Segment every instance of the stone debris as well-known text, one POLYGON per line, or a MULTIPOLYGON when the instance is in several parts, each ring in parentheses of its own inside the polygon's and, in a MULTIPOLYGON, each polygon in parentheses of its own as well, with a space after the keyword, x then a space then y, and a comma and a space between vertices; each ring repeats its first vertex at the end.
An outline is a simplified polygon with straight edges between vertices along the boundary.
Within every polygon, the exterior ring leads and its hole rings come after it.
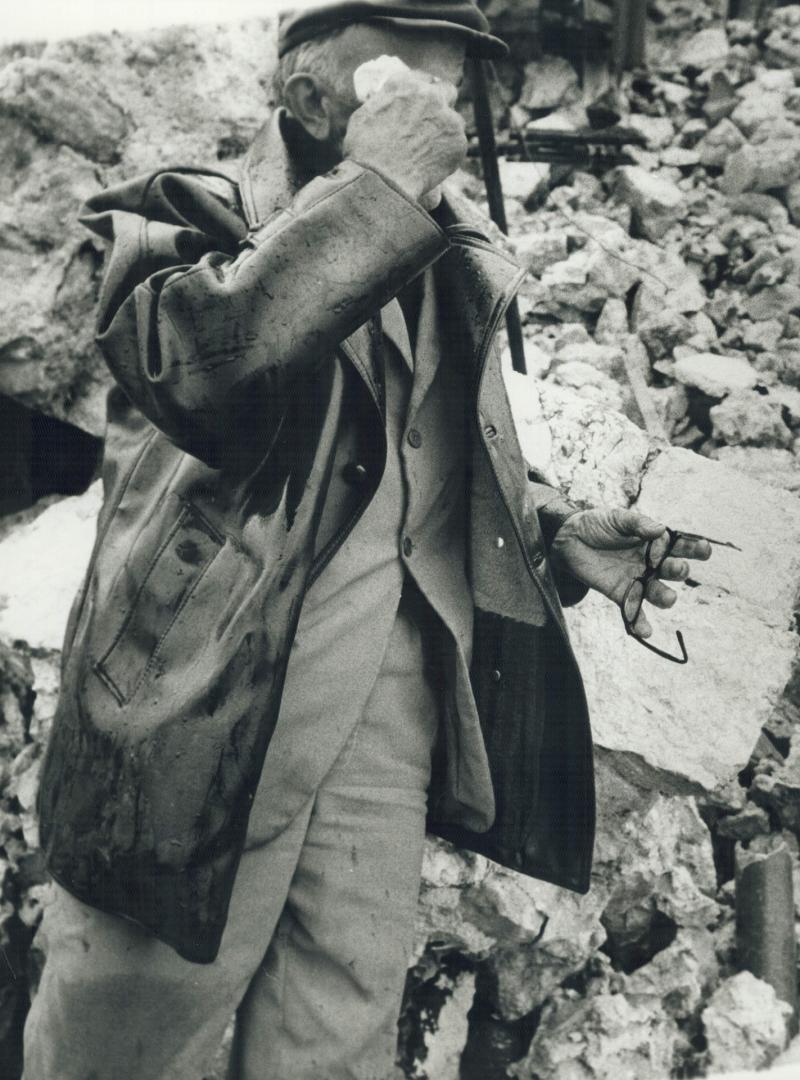
POLYGON ((715 990, 701 1015, 708 1048, 708 1058, 711 1068, 718 1071, 735 1069, 740 1067, 761 1068, 767 1065, 786 1047, 788 1036, 788 1020, 792 1007, 778 999, 772 987, 748 972, 743 971, 727 979, 715 990))
POLYGON ((682 216, 685 211, 685 197, 678 185, 666 177, 637 166, 623 166, 617 172, 616 191, 620 198, 632 208, 633 222, 643 237, 654 241, 660 239, 682 216))

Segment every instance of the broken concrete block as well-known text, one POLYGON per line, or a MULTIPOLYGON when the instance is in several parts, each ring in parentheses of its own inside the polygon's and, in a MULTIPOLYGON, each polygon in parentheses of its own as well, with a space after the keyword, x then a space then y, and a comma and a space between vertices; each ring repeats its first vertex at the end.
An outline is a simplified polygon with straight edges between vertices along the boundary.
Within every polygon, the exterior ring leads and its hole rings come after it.
POLYGON ((650 1003, 634 1005, 621 993, 601 992, 585 1000, 562 995, 546 1007, 526 1057, 508 1071, 510 1075, 521 1080, 545 1077, 549 1080, 660 1080, 669 1075, 676 1050, 683 1040, 675 1021, 661 1010, 653 1009, 650 1003))
POLYGON ((650 653, 626 637, 618 609, 594 594, 566 613, 586 684, 596 742, 662 787, 694 782, 710 789, 743 767, 789 676, 797 642, 791 629, 800 580, 800 509, 775 490, 688 451, 672 449, 657 455, 645 468, 638 509, 672 526, 738 544, 742 552, 716 547, 709 562, 692 567, 691 578, 702 584, 680 587, 680 600, 671 611, 654 613, 654 643, 679 656, 674 630, 682 629, 690 659, 686 666, 674 665, 650 653), (750 658, 744 667, 734 659, 743 654, 750 658), (608 649, 597 650, 598 639, 609 642, 608 649), (771 552, 765 565, 763 551, 771 552))
POLYGON ((525 66, 523 86, 518 101, 519 105, 532 112, 544 109, 551 109, 577 101, 580 96, 578 74, 568 60, 555 56, 546 56, 525 66))
POLYGON ((73 68, 57 60, 22 57, 12 61, 0 70, 0 113, 6 113, 28 124, 41 136, 58 144, 65 144, 94 161, 112 163, 120 159, 130 123, 121 106, 106 92, 101 92, 96 85, 73 68))
POLYGON ((98 480, 84 495, 60 500, 46 509, 28 525, 16 530, 0 543, 0 635, 13 640, 23 640, 33 648, 60 649, 70 609, 85 574, 95 537, 97 516, 102 501, 101 484, 98 480))
POLYGON ((724 27, 709 27, 699 31, 688 40, 681 48, 679 54, 679 62, 684 67, 692 67, 702 71, 722 62, 727 58, 730 48, 724 27))
POLYGON ((762 1068, 770 1063, 786 1046, 788 1035, 788 1021, 792 1007, 778 999, 773 988, 748 972, 744 971, 724 981, 714 993, 701 1015, 708 1046, 708 1059, 712 1069, 762 1068))
POLYGON ((660 175, 649 172, 639 166, 623 166, 616 173, 615 190, 619 197, 632 208, 635 223, 641 234, 650 240, 658 241, 685 212, 685 195, 671 180, 660 175))
POLYGON ((786 187, 800 177, 800 157, 797 153, 796 138, 768 138, 758 145, 747 143, 726 157, 723 176, 720 181, 720 190, 732 195, 748 191, 763 192, 786 187))
POLYGON ((716 984, 719 972, 712 933, 705 929, 680 929, 672 943, 656 954, 651 961, 627 977, 624 988, 626 998, 635 1004, 650 999, 659 1001, 667 1015, 679 1019, 685 1019, 695 1013, 710 989, 716 984))
POLYGON ((729 155, 743 146, 746 141, 744 136, 737 126, 728 119, 723 117, 705 136, 696 147, 702 164, 707 167, 723 167, 729 155))
POLYGON ((758 381, 758 373, 745 357, 736 355, 721 355, 710 353, 696 353, 675 359, 674 375, 677 380, 687 386, 693 387, 712 397, 722 397, 737 390, 751 389, 758 381))
POLYGON ((780 404, 752 390, 740 390, 727 396, 721 403, 710 409, 713 437, 719 441, 731 445, 753 445, 763 447, 789 448, 792 444, 793 438, 792 432, 782 418, 780 404))

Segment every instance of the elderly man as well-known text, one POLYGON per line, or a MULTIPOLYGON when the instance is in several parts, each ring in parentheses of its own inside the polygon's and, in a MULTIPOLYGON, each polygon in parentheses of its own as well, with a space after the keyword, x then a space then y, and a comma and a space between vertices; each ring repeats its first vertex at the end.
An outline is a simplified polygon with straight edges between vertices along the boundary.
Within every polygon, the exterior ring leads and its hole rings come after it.
POLYGON ((238 1020, 230 1074, 239 1080, 381 1080, 392 1075, 398 1011, 411 944, 425 827, 524 872, 582 892, 589 886, 594 812, 591 747, 585 701, 558 599, 574 603, 591 585, 623 605, 627 629, 642 641, 650 631, 641 601, 668 608, 677 595, 659 579, 684 579, 688 557, 707 558, 710 549, 632 511, 580 510, 524 469, 493 340, 524 273, 488 241, 469 211, 440 187, 466 152, 463 123, 453 106, 465 56, 496 56, 505 50, 470 0, 349 0, 295 15, 282 24, 278 81, 282 104, 255 139, 238 184, 210 172, 172 168, 92 198, 83 221, 110 243, 97 337, 118 385, 109 392, 104 504, 93 558, 66 632, 60 705, 43 772, 40 801, 43 846, 56 884, 42 926, 48 958, 26 1030, 26 1080, 199 1080, 234 1010, 238 1020), (407 65, 360 103, 352 79, 361 64, 386 54, 407 65))

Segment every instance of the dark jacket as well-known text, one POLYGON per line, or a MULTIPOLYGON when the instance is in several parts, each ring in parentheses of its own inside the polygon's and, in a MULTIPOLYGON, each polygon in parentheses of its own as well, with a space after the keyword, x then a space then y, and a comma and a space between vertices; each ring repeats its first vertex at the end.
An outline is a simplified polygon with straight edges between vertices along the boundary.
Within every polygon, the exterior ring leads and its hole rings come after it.
MULTIPOLYGON (((471 563, 489 566, 498 532, 515 538, 489 610, 476 608, 472 676, 496 791, 497 819, 484 835, 432 821, 434 831, 528 874, 580 891, 588 889, 594 826, 592 755, 587 707, 545 547, 572 507, 559 493, 525 472, 493 339, 524 273, 452 199, 445 199, 437 222, 378 173, 349 161, 299 187, 275 116, 256 141, 240 187, 220 175, 176 168, 131 181, 90 199, 82 220, 111 244, 99 306, 98 341, 117 382, 109 393, 103 478, 105 498, 90 566, 69 618, 62 659, 62 692, 42 775, 39 805, 43 846, 52 876, 85 902, 136 920, 193 961, 212 961, 218 949, 253 797, 279 707, 285 669, 304 593, 333 551, 313 553, 348 378, 360 387, 357 409, 365 445, 376 458, 360 507, 366 506, 379 482, 386 456, 382 375, 369 346, 374 314, 422 269, 436 261, 469 393, 467 480, 473 513, 469 519, 471 563), (513 617, 503 612, 507 596, 514 596, 513 617)), ((354 522, 342 524, 338 544, 354 522)))

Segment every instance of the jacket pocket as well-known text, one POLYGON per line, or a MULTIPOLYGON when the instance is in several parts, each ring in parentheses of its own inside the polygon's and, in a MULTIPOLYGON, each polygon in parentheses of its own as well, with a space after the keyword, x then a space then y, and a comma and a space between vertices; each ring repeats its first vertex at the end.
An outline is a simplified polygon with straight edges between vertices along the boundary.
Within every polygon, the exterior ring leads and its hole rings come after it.
POLYGON ((128 611, 110 645, 94 665, 94 670, 121 706, 130 701, 144 680, 173 624, 190 599, 193 592, 222 548, 223 538, 194 506, 185 502, 176 520, 145 566, 128 611))

